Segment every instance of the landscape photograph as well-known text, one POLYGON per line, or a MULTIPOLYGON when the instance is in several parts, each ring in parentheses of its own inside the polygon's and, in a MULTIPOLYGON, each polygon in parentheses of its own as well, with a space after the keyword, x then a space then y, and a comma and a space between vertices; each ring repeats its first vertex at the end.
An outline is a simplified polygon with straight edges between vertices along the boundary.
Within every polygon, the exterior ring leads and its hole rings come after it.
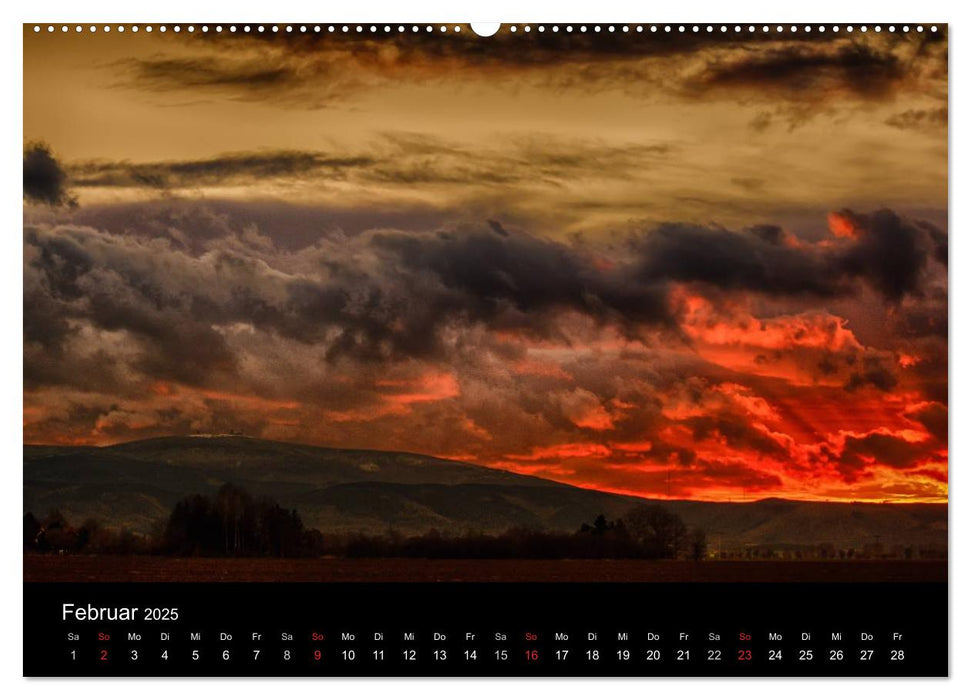
POLYGON ((24 25, 23 206, 23 553, 24 581, 701 581, 947 581, 948 544, 948 51, 946 26, 908 32, 764 31, 759 27, 683 33, 649 25, 504 25, 493 37, 479 37, 466 25, 148 25, 90 32, 24 25))

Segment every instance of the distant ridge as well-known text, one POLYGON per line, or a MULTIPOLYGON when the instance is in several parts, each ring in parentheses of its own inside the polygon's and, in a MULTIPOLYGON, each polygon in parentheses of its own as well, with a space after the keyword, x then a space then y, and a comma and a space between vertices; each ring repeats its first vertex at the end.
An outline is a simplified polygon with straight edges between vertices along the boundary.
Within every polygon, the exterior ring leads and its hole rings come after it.
POLYGON ((326 532, 345 531, 423 533, 433 528, 448 532, 498 532, 517 527, 571 531, 602 513, 613 520, 639 504, 658 503, 681 516, 689 526, 706 529, 710 544, 718 548, 812 546, 828 542, 837 548, 915 546, 947 550, 947 504, 814 503, 773 498, 752 502, 655 501, 597 491, 467 463, 404 452, 329 448, 228 435, 153 438, 103 447, 24 445, 24 511, 41 515, 56 507, 73 523, 92 517, 106 524, 148 533, 184 495, 213 492, 228 481, 297 509, 307 525, 326 532))

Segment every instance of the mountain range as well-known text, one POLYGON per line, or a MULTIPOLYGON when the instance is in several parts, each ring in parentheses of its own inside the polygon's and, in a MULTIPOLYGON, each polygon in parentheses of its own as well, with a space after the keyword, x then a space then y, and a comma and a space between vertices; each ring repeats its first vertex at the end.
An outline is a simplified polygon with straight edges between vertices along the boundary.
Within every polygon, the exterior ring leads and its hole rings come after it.
POLYGON ((862 548, 879 542, 883 547, 910 546, 947 551, 947 504, 906 504, 848 503, 767 499, 749 502, 657 501, 587 489, 467 463, 410 453, 330 448, 261 440, 238 436, 191 436, 157 438, 102 447, 24 445, 24 511, 42 515, 57 507, 73 524, 91 517, 109 526, 126 526, 137 532, 151 532, 179 499, 195 493, 211 494, 227 481, 298 511, 306 525, 325 531, 420 534, 434 528, 444 532, 500 532, 515 527, 573 532, 602 513, 609 519, 621 517, 637 505, 657 503, 679 515, 689 527, 704 528, 711 544, 720 548, 761 547, 808 547, 830 542, 836 548, 862 548))

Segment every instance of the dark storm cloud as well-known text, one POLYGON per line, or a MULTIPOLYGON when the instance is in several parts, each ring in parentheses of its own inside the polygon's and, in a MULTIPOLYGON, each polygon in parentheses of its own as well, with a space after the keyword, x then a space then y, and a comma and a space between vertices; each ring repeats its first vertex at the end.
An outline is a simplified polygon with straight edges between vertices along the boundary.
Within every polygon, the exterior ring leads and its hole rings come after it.
POLYGON ((772 245, 781 245, 784 241, 784 231, 780 226, 763 224, 751 227, 748 232, 760 239, 772 245))
MULTIPOLYGON (((25 377, 51 377, 50 368, 33 366, 33 362, 55 362, 64 357, 67 344, 76 331, 71 324, 82 323, 100 331, 125 331, 132 339, 132 349, 139 351, 132 367, 151 376, 204 385, 217 372, 233 372, 234 360, 222 336, 211 327, 212 318, 196 311, 176 277, 167 277, 168 273, 178 274, 178 270, 165 270, 163 264, 154 269, 148 259, 153 253, 134 242, 126 246, 123 239, 110 240, 90 230, 69 228, 49 230, 29 226, 25 230, 25 303, 32 302, 25 310, 25 341, 39 344, 46 349, 45 355, 29 354, 25 359, 25 377)), ((89 358, 76 358, 81 364, 72 366, 75 371, 89 358)), ((72 383, 85 382, 83 376, 70 379, 72 383)))
POLYGON ((46 387, 65 387, 94 394, 110 394, 119 399, 138 397, 140 388, 132 383, 113 353, 106 349, 80 351, 58 351, 53 356, 48 349, 37 346, 27 341, 24 346, 24 369, 23 380, 25 391, 46 387))
POLYGON ((934 341, 925 341, 920 347, 925 354, 920 362, 910 370, 915 378, 917 386, 925 399, 947 405, 949 392, 948 381, 948 350, 946 340, 935 339, 934 341))
POLYGON ((898 301, 906 294, 915 293, 918 289, 921 275, 925 268, 929 254, 940 255, 942 249, 946 252, 946 239, 942 234, 935 237, 936 226, 908 223, 889 210, 882 210, 869 215, 862 215, 847 211, 841 212, 853 225, 857 232, 857 240, 835 264, 851 275, 865 278, 888 299, 898 301))
POLYGON ((351 356, 365 360, 436 356, 442 354, 441 332, 453 325, 513 330, 539 338, 559 338, 559 314, 576 311, 603 324, 610 323, 632 330, 637 324, 666 325, 671 323, 663 290, 597 269, 592 257, 560 243, 520 233, 498 233, 494 227, 474 226, 422 234, 399 232, 375 232, 362 243, 378 257, 368 270, 353 264, 353 258, 327 257, 322 261, 329 271, 329 283, 301 281, 288 284, 285 313, 266 313, 266 321, 285 333, 308 340, 330 324, 339 329, 328 350, 328 357, 351 356))
POLYGON ((24 150, 23 161, 23 197, 30 202, 54 206, 65 205, 71 206, 76 203, 67 188, 68 176, 52 154, 50 148, 44 144, 31 144, 24 150))
POLYGON ((727 290, 754 291, 772 294, 811 294, 821 296, 832 296, 846 289, 844 281, 832 279, 828 272, 826 262, 820 254, 780 245, 764 235, 764 230, 735 232, 728 229, 669 223, 647 233, 633 244, 642 258, 641 273, 644 279, 666 279, 683 282, 699 282, 727 290))
POLYGON ((726 290, 756 292, 772 295, 833 297, 851 292, 854 283, 863 281, 881 293, 887 301, 897 303, 906 295, 919 293, 929 258, 946 259, 946 233, 929 223, 907 221, 888 209, 866 215, 846 211, 839 213, 854 225, 854 238, 839 239, 833 246, 795 246, 786 244, 775 227, 767 226, 741 231, 682 224, 664 224, 634 241, 633 245, 641 257, 640 270, 642 279, 696 282, 726 290))
POLYGON ((471 318, 496 318, 506 310, 525 315, 562 308, 573 310, 603 321, 646 323, 659 323, 671 321, 661 288, 648 284, 637 284, 623 273, 614 274, 597 269, 591 258, 566 245, 523 234, 498 233, 491 226, 489 231, 479 230, 463 235, 446 232, 423 238, 393 233, 377 234, 373 241, 379 248, 393 252, 403 265, 414 271, 429 271, 445 288, 462 293, 467 302, 466 309, 471 318))
MULTIPOLYGON (((518 233, 502 236, 486 226, 419 234, 387 232, 322 240, 304 253, 309 274, 292 274, 267 265, 260 250, 238 253, 225 250, 226 240, 218 239, 214 249, 195 255, 178 251, 169 244, 75 227, 27 227, 25 240, 28 271, 63 316, 108 331, 125 331, 145 349, 136 365, 148 374, 202 384, 212 372, 232 372, 235 361, 217 327, 241 322, 307 344, 321 344, 321 352, 333 360, 346 356, 372 361, 443 355, 442 332, 454 324, 513 329, 540 337, 558 336, 557 315, 570 310, 607 324, 669 323, 663 292, 597 269, 591 257, 562 244, 518 233)), ((52 348, 66 339, 61 315, 47 314, 53 328, 43 327, 44 315, 29 317, 30 335, 47 339, 52 348)), ((277 253, 269 256, 279 266, 277 253)))
POLYGON ((878 432, 874 432, 863 436, 847 436, 837 467, 845 481, 851 482, 857 479, 874 463, 902 470, 913 469, 935 456, 936 448, 926 442, 911 442, 897 436, 878 432))
MULTIPOLYGON (((58 237, 49 239, 44 246, 37 246, 39 257, 33 267, 45 277, 53 298, 58 299, 74 300, 83 295, 84 291, 78 284, 78 280, 95 266, 95 260, 89 251, 85 249, 83 242, 75 239, 58 237)), ((40 241, 33 230, 27 229, 25 233, 25 245, 37 245, 40 241)))
POLYGON ((36 343, 51 352, 59 352, 64 341, 71 331, 61 304, 56 301, 47 290, 36 284, 32 284, 25 279, 24 298, 24 326, 23 330, 25 343, 36 343))
POLYGON ((908 412, 907 416, 924 426, 929 433, 942 444, 946 446, 948 439, 948 409, 946 405, 938 402, 928 402, 908 412))
POLYGON ((872 386, 886 393, 896 387, 898 380, 892 369, 888 365, 886 358, 875 356, 863 358, 861 369, 852 372, 845 386, 848 391, 853 391, 868 386, 872 386))
POLYGON ((108 331, 123 330, 136 337, 144 350, 133 364, 133 368, 148 376, 200 386, 208 384, 216 373, 235 374, 236 358, 228 347, 224 337, 207 323, 186 317, 181 309, 159 310, 157 305, 153 305, 151 291, 140 298, 128 295, 120 299, 109 292, 91 294, 88 307, 90 321, 97 327, 108 331))
MULTIPOLYGON (((895 304, 906 294, 920 295, 921 274, 934 241, 927 230, 884 211, 869 216, 843 213, 857 223, 857 237, 833 240, 834 245, 789 245, 776 227, 766 226, 740 231, 668 223, 637 238, 621 259, 605 259, 601 251, 536 236, 498 222, 443 227, 433 231, 373 230, 354 235, 333 231, 298 251, 286 251, 247 226, 237 229, 228 219, 212 214, 162 219, 157 235, 135 234, 122 225, 113 234, 81 226, 28 226, 25 230, 25 337, 39 348, 27 361, 57 361, 78 326, 129 334, 139 356, 129 361, 134 371, 201 386, 218 374, 233 375, 239 361, 226 339, 226 329, 238 324, 316 348, 321 358, 379 363, 417 359, 444 360, 460 350, 471 328, 508 332, 535 339, 570 343, 564 324, 571 314, 588 320, 597 328, 610 326, 631 340, 660 332, 684 344, 668 298, 669 282, 695 283, 709 289, 755 292, 772 296, 810 295, 825 298, 853 292, 855 282, 866 282, 895 304), (900 246, 910 254, 901 257, 894 247, 900 246)), ((854 368, 847 389, 870 385, 888 391, 896 380, 881 358, 864 356, 854 368)), ((726 438, 734 435, 732 425, 699 427, 702 432, 724 428, 726 438)), ((54 375, 27 368, 38 377, 54 375)))
POLYGON ((708 415, 689 418, 683 422, 692 432, 693 439, 697 441, 722 438, 726 444, 735 449, 752 450, 760 454, 781 457, 787 456, 787 450, 764 432, 754 428, 750 416, 724 414, 718 415, 708 415))
POLYGON ((935 298, 928 300, 924 303, 903 309, 894 319, 893 331, 905 338, 935 338, 946 341, 948 336, 948 312, 946 295, 942 299, 935 298))

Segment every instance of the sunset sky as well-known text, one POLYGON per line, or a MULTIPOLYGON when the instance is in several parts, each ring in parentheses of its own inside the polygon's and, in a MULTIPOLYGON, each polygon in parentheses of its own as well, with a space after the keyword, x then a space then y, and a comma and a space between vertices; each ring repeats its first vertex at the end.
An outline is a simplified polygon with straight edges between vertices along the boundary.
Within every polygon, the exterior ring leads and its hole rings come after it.
POLYGON ((642 33, 559 27, 480 38, 468 31, 327 33, 216 32, 32 32, 24 33, 24 442, 103 444, 162 435, 240 431, 250 436, 331 446, 401 450, 469 461, 583 486, 648 496, 715 499, 947 500, 947 45, 945 31, 899 32, 642 33))

